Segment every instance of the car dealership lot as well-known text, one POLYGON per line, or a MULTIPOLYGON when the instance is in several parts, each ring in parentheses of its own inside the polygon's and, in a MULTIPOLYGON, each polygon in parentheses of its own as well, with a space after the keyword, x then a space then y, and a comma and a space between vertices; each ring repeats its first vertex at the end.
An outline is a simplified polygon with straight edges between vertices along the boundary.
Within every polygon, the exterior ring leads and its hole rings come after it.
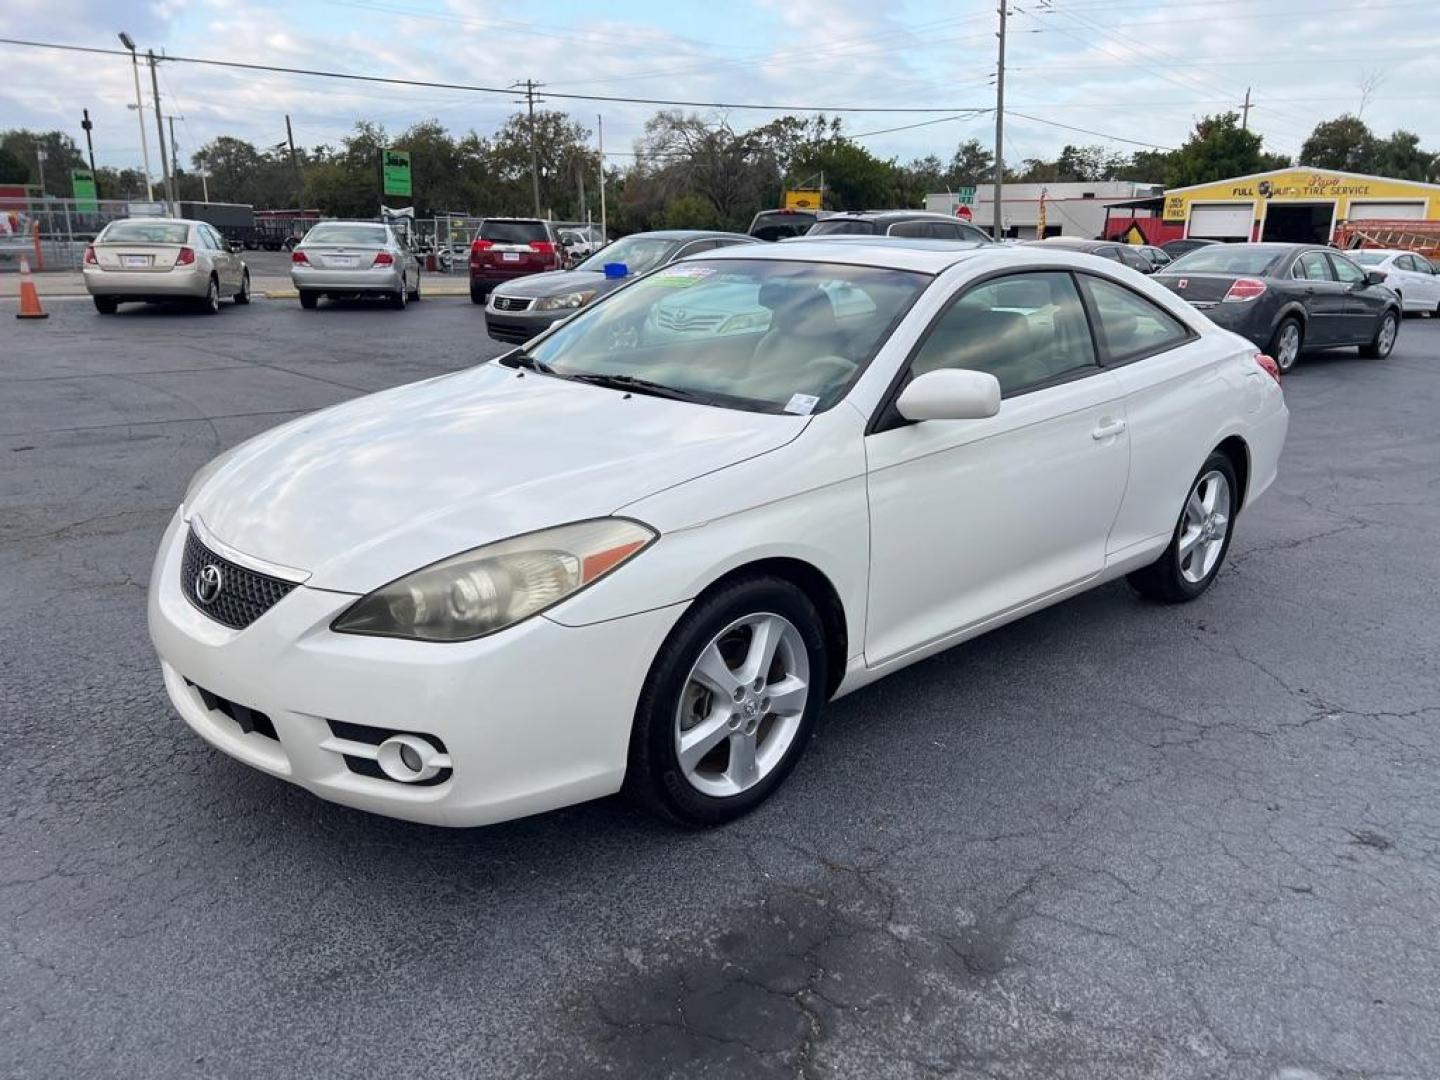
POLYGON ((1304 360, 1284 382, 1293 418, 1279 482, 1241 522, 1217 588, 1188 608, 1158 608, 1113 584, 972 642, 837 703, 800 770, 768 806, 720 832, 675 833, 612 801, 467 833, 406 825, 334 807, 213 752, 170 715, 144 625, 143 588, 159 535, 193 470, 224 447, 291 416, 371 390, 452 370, 501 351, 468 300, 430 299, 402 314, 372 305, 266 301, 208 316, 131 308, 104 320, 86 302, 56 301, 45 325, 17 325, 0 305, 0 575, 4 732, 0 859, 0 1076, 537 1075, 686 1075, 1261 1077, 1288 1066, 1323 1077, 1432 1076, 1440 1059, 1440 979, 1433 914, 1440 899, 1440 683, 1435 552, 1440 547, 1439 322, 1406 321, 1391 359, 1362 361, 1351 350, 1304 360))

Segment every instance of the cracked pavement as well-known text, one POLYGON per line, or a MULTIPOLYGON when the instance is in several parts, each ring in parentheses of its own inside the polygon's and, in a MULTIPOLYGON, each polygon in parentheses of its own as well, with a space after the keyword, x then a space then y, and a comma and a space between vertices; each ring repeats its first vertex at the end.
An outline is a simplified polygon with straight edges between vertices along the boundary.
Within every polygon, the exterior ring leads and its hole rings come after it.
POLYGON ((1183 608, 1148 605, 1115 583, 971 642, 836 703, 803 764, 769 806, 721 832, 674 832, 611 800, 487 829, 457 832, 392 822, 327 804, 211 751, 170 714, 144 628, 144 589, 156 541, 191 472, 219 450, 293 414, 498 353, 468 302, 429 300, 407 312, 260 302, 215 318, 139 310, 102 320, 82 303, 54 302, 48 323, 6 328, 0 358, 0 811, 0 1077, 671 1077, 1373 1080, 1440 1076, 1440 433, 1440 320, 1407 321, 1389 361, 1362 361, 1350 350, 1304 359, 1285 382, 1293 423, 1278 485, 1240 521, 1227 566, 1207 597, 1183 608))

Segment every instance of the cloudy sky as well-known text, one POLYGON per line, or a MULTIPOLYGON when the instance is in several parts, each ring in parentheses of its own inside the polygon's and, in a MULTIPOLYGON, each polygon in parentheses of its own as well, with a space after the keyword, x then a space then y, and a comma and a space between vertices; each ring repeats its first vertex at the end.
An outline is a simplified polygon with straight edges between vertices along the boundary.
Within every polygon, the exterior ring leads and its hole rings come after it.
MULTIPOLYGON (((996 12, 993 0, 530 0, 523 4, 485 0, 3 0, 0 36, 112 48, 121 29, 156 52, 496 87, 532 77, 555 92, 802 106, 963 109, 993 105, 996 12)), ((1440 2, 1423 0, 1021 0, 1012 6, 1007 108, 1036 119, 1007 116, 1006 157, 1052 156, 1065 142, 1179 145, 1197 115, 1237 106, 1252 87, 1252 127, 1264 134, 1268 148, 1293 155, 1316 121, 1363 107, 1363 118, 1382 133, 1404 126, 1440 149, 1434 56, 1440 53, 1440 2)), ((284 139, 287 111, 303 146, 333 141, 361 117, 398 131, 420 119, 437 118, 452 130, 492 133, 515 107, 506 95, 394 87, 172 63, 161 67, 165 111, 175 112, 182 157, 216 134, 231 133, 265 146, 284 139)), ((63 128, 83 143, 79 112, 87 106, 95 123, 96 163, 121 167, 139 163, 129 60, 0 45, 0 127, 63 128)), ((846 115, 847 128, 881 156, 947 155, 964 138, 993 139, 993 118, 975 116, 893 131, 934 117, 897 112, 846 115)), ((593 129, 597 113, 604 113, 607 151, 620 164, 652 106, 550 99, 593 129)), ((764 122, 776 112, 729 110, 737 128, 764 122)))

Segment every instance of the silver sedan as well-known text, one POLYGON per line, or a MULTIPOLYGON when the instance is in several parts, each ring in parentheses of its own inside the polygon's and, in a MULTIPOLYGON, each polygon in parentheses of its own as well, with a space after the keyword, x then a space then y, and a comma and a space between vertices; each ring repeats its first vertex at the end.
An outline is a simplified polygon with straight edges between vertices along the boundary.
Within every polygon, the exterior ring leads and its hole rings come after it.
POLYGON ((250 279, 246 264, 209 223, 165 218, 132 218, 110 222, 85 251, 82 270, 86 286, 100 314, 114 314, 120 302, 186 300, 199 303, 206 312, 219 312, 221 297, 232 297, 236 305, 249 303, 250 279))
POLYGON ((405 239, 388 225, 374 222, 332 221, 319 224, 312 228, 292 253, 291 277, 303 308, 314 309, 320 298, 383 296, 397 309, 404 309, 408 301, 420 299, 421 271, 419 261, 405 239))

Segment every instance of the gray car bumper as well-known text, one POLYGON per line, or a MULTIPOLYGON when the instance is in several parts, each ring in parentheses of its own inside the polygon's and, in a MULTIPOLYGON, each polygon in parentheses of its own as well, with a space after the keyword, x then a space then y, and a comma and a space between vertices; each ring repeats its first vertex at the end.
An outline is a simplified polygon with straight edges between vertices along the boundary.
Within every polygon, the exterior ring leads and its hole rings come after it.
POLYGON ((348 294, 374 292, 394 293, 401 288, 401 273, 396 267, 384 267, 377 269, 352 270, 292 267, 291 280, 296 289, 323 293, 348 294))

